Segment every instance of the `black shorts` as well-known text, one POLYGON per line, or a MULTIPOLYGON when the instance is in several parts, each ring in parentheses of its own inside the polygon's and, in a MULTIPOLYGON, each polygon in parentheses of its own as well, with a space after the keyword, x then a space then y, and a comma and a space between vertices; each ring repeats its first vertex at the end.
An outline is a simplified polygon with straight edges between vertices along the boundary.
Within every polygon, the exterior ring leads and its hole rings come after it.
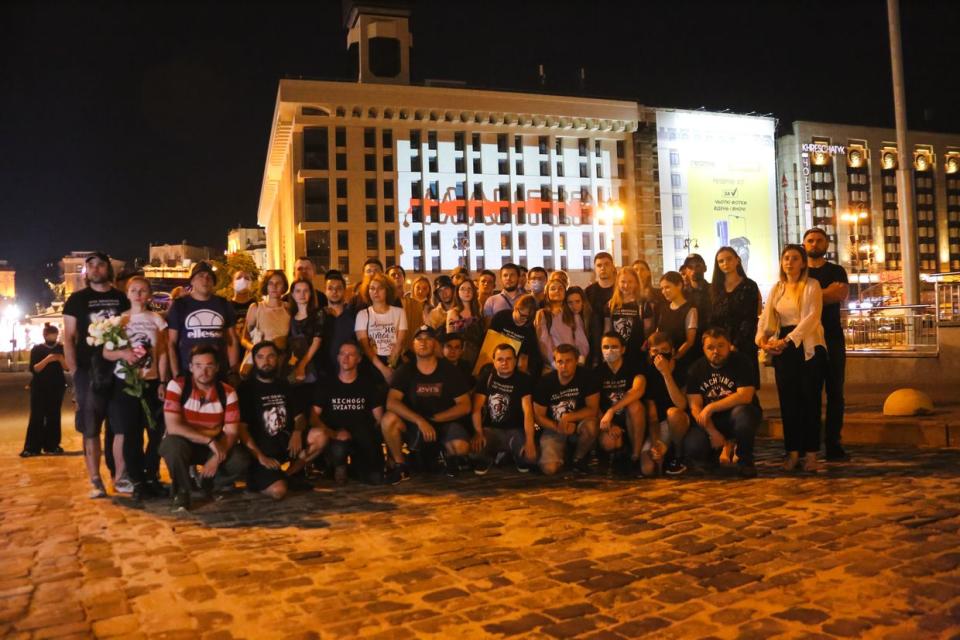
MULTIPOLYGON (((261 492, 278 481, 286 481, 288 478, 287 474, 281 469, 271 469, 263 466, 255 458, 250 465, 248 473, 247 486, 250 491, 261 492)), ((288 461, 289 457, 286 453, 278 457, 273 457, 281 464, 288 461)))
MULTIPOLYGON (((431 422, 437 433, 437 438, 436 443, 441 444, 445 444, 451 441, 460 440, 470 441, 471 437, 471 430, 467 428, 464 424, 458 421, 438 423, 431 422)), ((422 434, 418 426, 412 422, 404 421, 405 427, 403 438, 410 451, 417 451, 424 442, 422 434)))

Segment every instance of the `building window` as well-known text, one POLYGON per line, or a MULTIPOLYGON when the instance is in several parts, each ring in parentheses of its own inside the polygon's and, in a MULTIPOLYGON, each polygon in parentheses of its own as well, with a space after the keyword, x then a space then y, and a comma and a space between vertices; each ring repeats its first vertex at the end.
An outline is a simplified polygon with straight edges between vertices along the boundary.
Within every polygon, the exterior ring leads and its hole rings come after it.
POLYGON ((429 188, 428 197, 432 199, 439 199, 439 181, 431 181, 429 184, 429 188))
POLYGON ((681 187, 681 178, 680 174, 676 173, 671 173, 671 187, 681 187))
POLYGON ((472 146, 471 144, 473 150, 478 151, 481 149, 481 135, 478 133, 473 133, 472 136, 472 146))
POLYGON ((510 213, 509 206, 500 206, 499 217, 500 224, 510 224, 510 213))
POLYGON ((497 196, 498 201, 510 202, 510 188, 509 183, 500 183, 498 187, 497 196))
POLYGON ((555 151, 557 156, 563 156, 563 142, 562 138, 555 138, 555 151))
POLYGON ((466 206, 456 206, 456 223, 466 224, 468 222, 467 219, 466 206))
POLYGON ((411 215, 413 222, 418 223, 423 223, 423 210, 422 206, 417 205, 411 207, 411 215))
POLYGON ((412 156, 410 162, 411 160, 411 172, 415 172, 418 173, 422 171, 422 167, 421 158, 418 156, 412 156))
POLYGON ((345 274, 349 272, 350 265, 349 264, 349 256, 340 256, 338 259, 338 267, 341 272, 345 274))
POLYGON ((395 231, 386 231, 385 234, 385 248, 389 251, 393 251, 395 248, 395 231))
POLYGON ((428 149, 436 151, 438 142, 437 135, 437 131, 428 131, 428 149))
POLYGON ((498 162, 498 175, 509 175, 508 160, 506 159, 500 159, 498 162))
POLYGON ((376 199, 377 195, 377 181, 374 179, 366 179, 365 182, 365 197, 368 199, 376 199))
POLYGON ((392 130, 387 129, 382 131, 382 146, 384 150, 392 149, 392 130))
POLYGON ((557 197, 558 201, 564 204, 567 200, 566 188, 562 185, 558 186, 557 197))
POLYGON ((502 153, 506 153, 508 150, 508 138, 507 134, 497 134, 497 144, 498 152, 502 153))
POLYGON ((411 150, 415 152, 419 152, 421 144, 421 132, 418 130, 410 130, 410 140, 411 150))
POLYGON ((526 244, 526 233, 523 231, 518 231, 518 250, 525 251, 527 247, 526 244))
POLYGON ((374 204, 368 204, 365 208, 366 218, 366 222, 371 223, 377 222, 377 206, 374 204))
POLYGON ((337 171, 343 171, 347 170, 347 157, 345 153, 337 153, 335 159, 335 167, 337 171))
POLYGON ((601 155, 602 148, 601 147, 601 141, 599 140, 595 140, 595 155, 599 158, 601 155))
POLYGON ((422 199, 423 195, 422 186, 422 181, 415 181, 410 184, 411 192, 411 197, 415 199, 422 199))
POLYGON ((376 230, 371 230, 366 232, 366 247, 368 251, 378 251, 379 249, 378 234, 376 230))
POLYGON ((548 136, 539 136, 538 141, 538 153, 545 156, 548 152, 549 139, 548 136))
POLYGON ((619 159, 623 159, 625 156, 625 145, 623 140, 617 140, 616 143, 616 157, 619 159))
POLYGON ((540 197, 542 201, 547 202, 552 202, 552 193, 550 185, 546 184, 541 185, 540 193, 540 197))
POLYGON ((521 135, 515 135, 514 144, 515 153, 522 154, 523 150, 523 139, 521 135))
POLYGON ((304 186, 305 209, 304 214, 304 220, 308 222, 329 222, 329 181, 325 178, 319 179, 306 179, 304 186))
POLYGON ((330 236, 330 231, 326 230, 310 230, 305 233, 306 249, 307 255, 318 269, 325 269, 329 266, 331 257, 330 236))
POLYGON ((552 209, 548 206, 541 208, 541 223, 549 225, 552 225, 552 209))
POLYGON ((328 170, 328 129, 325 127, 311 127, 304 129, 303 138, 303 168, 309 170, 328 170))
POLYGON ((438 160, 435 155, 428 158, 428 171, 432 173, 438 172, 438 160))
POLYGON ((335 133, 335 143, 336 147, 346 147, 346 132, 344 127, 337 127, 335 133))
POLYGON ((679 194, 672 194, 672 205, 674 209, 682 209, 682 196, 679 194))
POLYGON ((474 208, 474 217, 476 224, 480 224, 484 223, 484 215, 483 206, 479 205, 474 208))
POLYGON ((671 166, 677 166, 680 164, 679 157, 679 152, 675 150, 671 150, 669 156, 671 166))
POLYGON ((521 205, 517 207, 517 224, 526 224, 527 221, 526 216, 525 207, 521 205))
POLYGON ((392 155, 385 155, 382 162, 383 164, 383 172, 392 172, 394 168, 393 157, 392 155))
POLYGON ((543 255, 542 266, 548 271, 552 271, 554 268, 554 259, 552 255, 543 255))
POLYGON ((476 239, 473 247, 477 250, 484 250, 484 232, 478 231, 476 234, 476 239))
POLYGON ((589 178, 588 166, 586 162, 580 162, 579 167, 579 174, 581 178, 589 178))
POLYGON ((588 232, 582 232, 582 247, 584 251, 592 251, 592 233, 588 232))
POLYGON ((465 144, 465 132, 455 132, 454 137, 455 151, 463 151, 465 144))
POLYGON ((457 157, 455 160, 455 173, 465 173, 465 160, 461 157, 457 157))
POLYGON ((434 231, 430 233, 430 243, 431 241, 430 249, 440 249, 440 235, 439 231, 434 231))
POLYGON ((337 222, 342 222, 340 223, 348 222, 348 209, 346 204, 338 204, 336 208, 337 212, 337 222))
POLYGON ((368 127, 364 129, 364 144, 365 148, 375 148, 376 144, 376 132, 375 128, 368 127))
POLYGON ((477 174, 482 174, 482 161, 480 157, 473 158, 473 172, 477 174))
POLYGON ((542 233, 542 244, 543 250, 553 250, 553 236, 552 231, 547 231, 542 233))
POLYGON ((365 154, 364 161, 364 170, 372 172, 376 170, 376 154, 365 154))
POLYGON ((604 178, 603 171, 603 167, 602 162, 598 162, 596 166, 596 177, 600 179, 604 178))
POLYGON ((578 152, 580 157, 586 157, 588 153, 588 139, 584 138, 578 138, 578 152))
POLYGON ((509 252, 511 247, 511 233, 506 231, 502 231, 500 235, 500 247, 501 251, 505 252, 509 252))
POLYGON ((521 157, 515 160, 515 174, 519 176, 525 175, 524 174, 523 161, 521 157))
POLYGON ((423 246, 423 231, 417 230, 419 231, 414 232, 413 237, 413 248, 416 250, 422 250, 423 246))
POLYGON ((413 261, 414 272, 423 272, 423 261, 421 256, 414 256, 413 261))
POLYGON ((338 178, 336 181, 336 198, 347 198, 347 179, 343 178, 338 178))
POLYGON ((556 164, 556 175, 559 177, 564 177, 564 166, 562 160, 558 160, 556 164))
POLYGON ((349 251, 349 236, 348 231, 344 230, 338 230, 337 233, 337 245, 338 251, 349 251))
POLYGON ((394 205, 390 204, 384 206, 384 222, 394 222, 395 218, 395 210, 394 205))
POLYGON ((394 182, 391 178, 383 181, 384 193, 384 199, 389 200, 393 200, 395 196, 394 195, 394 182))
POLYGON ((539 164, 539 168, 540 176, 546 177, 550 175, 549 160, 542 160, 539 164))
POLYGON ((439 273, 441 270, 440 266, 441 264, 439 256, 433 256, 431 259, 431 268, 433 273, 439 273))

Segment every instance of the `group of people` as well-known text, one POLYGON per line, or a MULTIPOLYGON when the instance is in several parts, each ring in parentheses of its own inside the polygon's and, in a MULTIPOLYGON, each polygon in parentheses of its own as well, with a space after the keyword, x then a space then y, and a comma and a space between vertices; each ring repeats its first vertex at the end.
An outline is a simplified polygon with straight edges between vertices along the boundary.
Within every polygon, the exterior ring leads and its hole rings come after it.
POLYGON ((51 326, 31 358, 34 394, 24 456, 59 450, 59 414, 64 370, 71 371, 91 498, 107 495, 101 476, 101 430, 107 423, 106 456, 115 491, 140 499, 169 493, 175 509, 189 509, 193 490, 223 491, 244 480, 247 488, 278 500, 321 468, 336 480, 396 484, 418 473, 481 474, 509 459, 519 471, 592 473, 597 466, 625 476, 681 475, 690 467, 732 466, 741 478, 755 478, 754 437, 763 417, 757 394, 762 364, 773 365, 783 421, 786 469, 818 470, 821 433, 821 394, 827 386, 826 460, 847 460, 842 445, 844 347, 839 308, 848 294, 844 269, 824 260, 828 236, 816 227, 805 234, 803 244, 783 247, 779 279, 763 302, 757 284, 747 276, 736 250, 726 246, 717 251, 710 283, 704 259, 695 253, 656 281, 643 259, 618 269, 609 253, 595 254, 593 283, 585 288, 571 285, 567 273, 510 264, 472 276, 463 266, 431 281, 423 275, 408 282, 404 268, 367 259, 360 284, 349 288, 344 275, 332 269, 319 278, 310 259, 297 260, 292 282, 279 270, 265 272, 256 291, 254 274, 241 270, 232 274, 233 296, 216 296, 217 274, 207 262, 194 265, 189 284, 162 314, 151 309, 151 284, 140 274, 115 284, 108 255, 94 252, 86 260, 87 287, 71 295, 64 307, 63 345, 51 326), (91 322, 119 315, 129 340, 109 351, 89 341, 91 322), (130 393, 122 377, 133 366, 144 382, 143 400, 130 393), (160 484, 160 459, 169 471, 171 487, 160 484))

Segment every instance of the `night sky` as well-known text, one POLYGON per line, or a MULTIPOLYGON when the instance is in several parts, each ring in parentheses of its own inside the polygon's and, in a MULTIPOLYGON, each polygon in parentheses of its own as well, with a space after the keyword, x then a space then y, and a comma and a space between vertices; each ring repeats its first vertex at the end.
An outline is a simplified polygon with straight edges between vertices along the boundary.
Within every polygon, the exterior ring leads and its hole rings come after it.
MULTIPOLYGON (((29 301, 39 283, 38 268, 72 250, 104 249, 121 258, 146 257, 149 242, 188 242, 223 247, 228 227, 254 225, 277 82, 284 77, 349 79, 341 5, 337 0, 307 2, 183 3, 40 2, 5 6, 0 28, 0 216, 0 256, 18 268, 18 288, 29 301)), ((573 2, 416 0, 414 7, 412 77, 463 80, 474 86, 634 99, 648 105, 773 114, 783 129, 796 118, 892 127, 893 113, 885 1, 725 2, 573 2), (546 65, 547 87, 538 88, 537 64, 546 65), (586 68, 585 90, 578 89, 577 68, 586 68)), ((960 3, 904 1, 901 12, 910 128, 960 133, 960 94, 956 40, 960 3)))

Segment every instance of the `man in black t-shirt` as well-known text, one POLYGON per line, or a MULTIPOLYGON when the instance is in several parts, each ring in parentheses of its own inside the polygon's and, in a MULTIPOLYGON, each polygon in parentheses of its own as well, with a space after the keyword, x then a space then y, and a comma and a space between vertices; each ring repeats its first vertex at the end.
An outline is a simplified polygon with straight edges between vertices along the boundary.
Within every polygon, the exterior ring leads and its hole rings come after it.
POLYGON ((616 331, 610 331, 601 338, 602 363, 593 370, 600 387, 599 440, 601 448, 608 452, 625 455, 615 457, 630 461, 638 466, 645 435, 645 418, 641 400, 644 390, 645 380, 638 370, 625 359, 625 341, 616 331))
POLYGON ((94 390, 93 367, 97 367, 102 376, 96 377, 112 381, 115 363, 93 356, 100 348, 91 346, 87 342, 91 323, 120 315, 130 308, 130 302, 125 295, 113 287, 113 269, 108 255, 97 252, 89 255, 85 261, 87 287, 72 294, 64 304, 64 357, 67 369, 73 374, 74 390, 76 405, 76 430, 83 435, 84 459, 91 485, 90 498, 100 498, 106 495, 100 472, 101 447, 100 438, 101 427, 105 419, 109 393, 105 390, 94 390))
POLYGON ((572 460, 574 469, 581 473, 589 473, 588 456, 597 438, 600 395, 596 379, 589 370, 578 366, 579 353, 574 345, 560 344, 554 350, 554 370, 540 379, 534 395, 534 413, 537 424, 541 427, 540 448, 540 469, 546 475, 556 474, 563 466, 566 458, 566 449, 568 444, 574 447, 572 460))
POLYGON ((327 432, 330 442, 328 449, 335 472, 335 479, 338 484, 345 482, 347 475, 346 463, 349 456, 352 468, 363 481, 375 484, 382 480, 383 460, 380 424, 383 417, 383 398, 376 380, 360 370, 363 355, 358 344, 352 340, 341 344, 338 353, 339 370, 336 376, 322 378, 317 384, 313 410, 314 426, 327 432))
POLYGON ((754 369, 743 354, 731 350, 731 341, 725 329, 711 328, 704 332, 703 339, 704 357, 694 363, 688 371, 686 388, 691 414, 696 423, 688 432, 684 441, 684 451, 688 457, 708 460, 711 450, 723 449, 728 439, 736 441, 736 454, 739 458, 739 471, 742 478, 756 478, 753 454, 755 434, 762 417, 755 393, 758 383, 754 369))
POLYGON ((44 342, 31 348, 29 368, 32 375, 30 386, 30 413, 27 431, 21 457, 31 457, 42 453, 57 454, 63 453, 61 443, 61 409, 65 391, 64 358, 63 346, 58 341, 59 331, 55 325, 45 324, 43 331, 44 342))
POLYGON ((585 296, 592 310, 590 327, 588 327, 591 350, 591 363, 595 366, 601 362, 600 344, 604 330, 604 316, 613 294, 617 276, 617 271, 612 256, 607 252, 598 252, 594 258, 595 281, 585 288, 585 296))
POLYGON ((824 436, 827 461, 842 461, 850 459, 840 443, 845 407, 844 394, 845 372, 845 342, 841 319, 841 307, 847 300, 849 293, 848 277, 844 268, 838 264, 827 262, 825 258, 829 242, 825 232, 817 227, 805 232, 803 239, 808 258, 808 274, 820 283, 823 301, 821 316, 827 353, 827 365, 825 369, 826 415, 824 436))
POLYGON ((669 475, 678 475, 684 472, 682 443, 690 427, 690 418, 686 411, 688 404, 686 396, 674 373, 676 366, 675 352, 669 334, 657 331, 648 338, 648 352, 641 369, 645 381, 643 398, 648 428, 648 442, 644 444, 641 456, 641 470, 644 476, 653 475, 657 467, 666 461, 665 472, 669 475), (673 455, 665 457, 668 452, 665 440, 669 440, 673 447, 673 455))
POLYGON ((239 408, 242 423, 240 440, 253 455, 254 461, 249 467, 248 488, 278 500, 286 496, 290 477, 298 473, 322 451, 328 439, 321 430, 310 430, 304 440, 307 423, 304 408, 296 405, 293 400, 294 396, 285 379, 278 379, 280 350, 271 342, 265 340, 253 348, 253 370, 250 378, 241 383, 238 389, 239 408), (281 464, 291 462, 286 472, 281 469, 281 464))
POLYGON ((483 475, 489 467, 491 458, 502 452, 510 452, 519 472, 528 472, 528 464, 536 463, 535 424, 532 400, 533 382, 531 377, 517 369, 517 358, 513 347, 507 344, 500 344, 494 349, 492 370, 481 374, 475 388, 472 417, 474 430, 472 450, 484 458, 473 467, 476 474, 483 475))
POLYGON ((473 376, 472 369, 472 364, 463 358, 464 348, 464 342, 463 335, 459 333, 445 333, 440 337, 441 347, 441 353, 444 359, 459 369, 469 386, 472 387, 477 383, 473 376))
POLYGON ((438 355, 439 345, 435 331, 430 325, 422 325, 415 334, 413 348, 417 360, 405 364, 396 371, 390 384, 386 405, 387 410, 381 423, 383 435, 395 465, 390 477, 392 484, 410 477, 401 445, 405 442, 410 452, 418 452, 427 463, 434 459, 438 445, 442 445, 447 476, 455 477, 463 460, 469 453, 470 432, 466 417, 471 411, 470 388, 457 368, 438 355))
POLYGON ((497 312, 492 318, 489 329, 496 331, 520 343, 518 354, 518 366, 520 370, 531 375, 535 378, 539 376, 542 366, 539 354, 539 348, 536 331, 533 325, 533 318, 537 309, 536 299, 532 295, 526 294, 516 300, 513 308, 497 312))

